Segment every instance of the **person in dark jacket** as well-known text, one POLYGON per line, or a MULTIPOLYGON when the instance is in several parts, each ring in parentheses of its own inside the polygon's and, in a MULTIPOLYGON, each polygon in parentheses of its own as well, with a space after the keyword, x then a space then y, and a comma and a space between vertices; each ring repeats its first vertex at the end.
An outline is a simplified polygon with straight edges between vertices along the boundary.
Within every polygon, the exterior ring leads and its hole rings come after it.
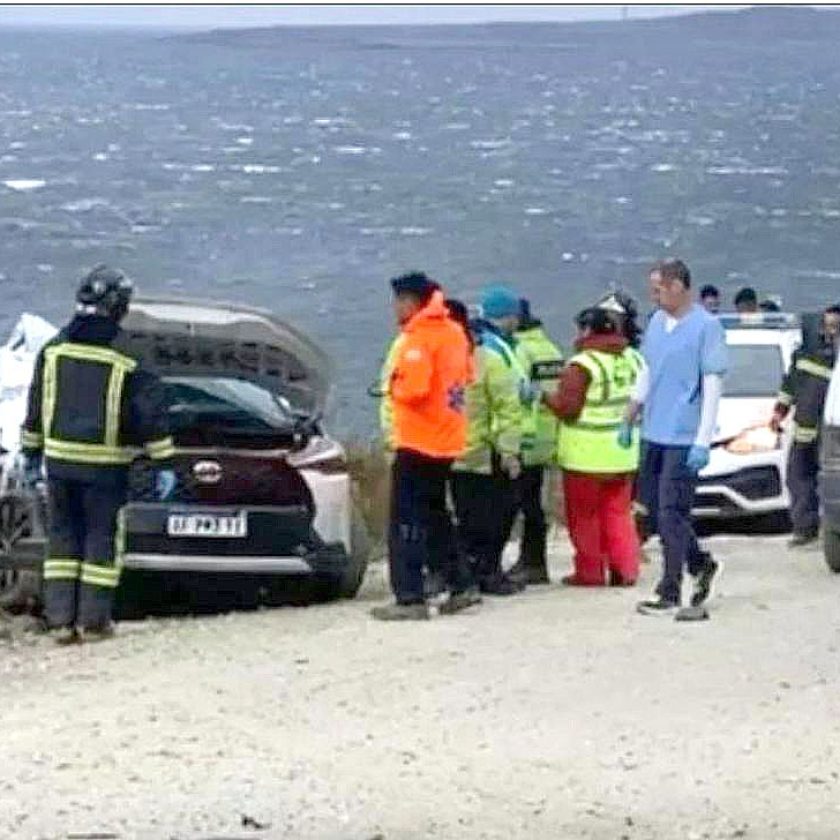
POLYGON ((836 344, 840 329, 840 304, 827 308, 823 314, 821 335, 814 346, 805 345, 795 353, 790 369, 783 381, 770 426, 781 434, 783 421, 795 409, 793 440, 789 456, 787 483, 791 498, 791 515, 793 527, 793 536, 790 542, 791 547, 800 547, 815 542, 819 537, 820 517, 818 487, 819 465, 819 442, 825 401, 837 353, 836 344))
MULTIPOLYGON (((38 354, 21 439, 29 482, 37 481, 46 467, 49 512, 48 553, 43 566, 45 617, 48 628, 58 630, 57 641, 64 643, 98 639, 112 635, 112 601, 119 579, 119 513, 126 499, 128 467, 141 451, 163 467, 175 452, 159 380, 141 368, 125 349, 119 324, 128 310, 133 285, 121 271, 98 265, 84 278, 78 291, 75 318, 38 354)), ((158 474, 160 496, 172 491, 175 473, 163 468, 158 474)))

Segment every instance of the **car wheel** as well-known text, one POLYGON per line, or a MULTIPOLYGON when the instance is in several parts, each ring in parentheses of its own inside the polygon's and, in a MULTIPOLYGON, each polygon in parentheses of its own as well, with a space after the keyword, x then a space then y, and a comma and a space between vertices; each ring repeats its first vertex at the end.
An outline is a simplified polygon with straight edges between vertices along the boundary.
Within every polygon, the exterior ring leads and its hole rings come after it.
POLYGON ((840 532, 831 530, 826 530, 824 537, 824 553, 826 562, 830 570, 835 573, 840 573, 840 532))

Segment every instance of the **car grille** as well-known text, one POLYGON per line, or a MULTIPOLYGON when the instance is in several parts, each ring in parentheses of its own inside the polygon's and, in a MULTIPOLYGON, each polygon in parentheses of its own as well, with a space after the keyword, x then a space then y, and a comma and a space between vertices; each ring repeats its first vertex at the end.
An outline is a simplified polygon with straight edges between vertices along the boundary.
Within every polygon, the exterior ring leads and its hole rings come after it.
MULTIPOLYGON (((314 504, 311 492, 303 477, 282 458, 251 457, 247 455, 225 455, 209 456, 202 454, 180 453, 168 466, 175 470, 177 482, 174 493, 166 501, 185 504, 214 505, 298 506, 314 512, 314 504), (219 480, 207 481, 208 474, 219 480)), ((129 475, 129 497, 131 501, 140 502, 158 501, 155 486, 159 466, 145 458, 132 464, 129 475)))
MULTIPOLYGON (((729 476, 707 478, 700 481, 699 489, 710 486, 719 486, 723 484, 750 501, 755 501, 778 496, 782 493, 781 478, 778 470, 773 466, 746 469, 729 476)), ((710 494, 703 493, 702 497, 704 508, 711 498, 710 494)), ((732 506, 731 501, 727 505, 732 506)))

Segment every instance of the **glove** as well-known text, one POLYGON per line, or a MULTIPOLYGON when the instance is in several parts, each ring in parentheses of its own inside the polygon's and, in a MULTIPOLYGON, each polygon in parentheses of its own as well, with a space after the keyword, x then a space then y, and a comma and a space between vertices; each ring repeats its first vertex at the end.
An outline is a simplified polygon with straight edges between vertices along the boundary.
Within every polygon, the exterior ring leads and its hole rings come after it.
POLYGON ((633 443, 633 425, 627 421, 623 421, 619 429, 617 436, 617 444, 623 449, 630 449, 633 443))
POLYGON ((688 454, 686 464, 688 468, 693 474, 697 474, 708 465, 710 458, 710 451, 708 447, 698 446, 696 445, 691 447, 688 454))
POLYGON ((783 430, 783 425, 784 417, 778 413, 774 413, 769 425, 772 431, 777 434, 781 434, 783 430))
POLYGON ((531 405, 541 397, 541 390, 539 385, 528 380, 522 379, 519 384, 519 400, 525 405, 531 405))
POLYGON ((501 465, 502 469, 512 480, 516 481, 521 475, 521 463, 518 457, 514 455, 508 455, 501 458, 501 465))
POLYGON ((29 454, 24 455, 23 466, 23 482, 28 487, 34 487, 43 477, 43 456, 41 452, 29 454))
POLYGON ((156 494, 159 501, 165 501, 170 498, 176 487, 177 483, 177 477, 175 471, 171 469, 164 469, 158 471, 156 475, 156 482, 155 484, 156 494))

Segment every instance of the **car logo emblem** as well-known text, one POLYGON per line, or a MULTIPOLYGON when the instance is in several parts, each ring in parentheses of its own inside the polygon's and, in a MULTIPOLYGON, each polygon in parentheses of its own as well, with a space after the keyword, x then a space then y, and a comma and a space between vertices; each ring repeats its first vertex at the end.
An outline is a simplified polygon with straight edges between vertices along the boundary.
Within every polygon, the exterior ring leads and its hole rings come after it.
POLYGON ((217 462, 208 460, 196 462, 193 467, 193 475, 197 482, 204 484, 217 484, 221 481, 222 475, 222 466, 217 462))

